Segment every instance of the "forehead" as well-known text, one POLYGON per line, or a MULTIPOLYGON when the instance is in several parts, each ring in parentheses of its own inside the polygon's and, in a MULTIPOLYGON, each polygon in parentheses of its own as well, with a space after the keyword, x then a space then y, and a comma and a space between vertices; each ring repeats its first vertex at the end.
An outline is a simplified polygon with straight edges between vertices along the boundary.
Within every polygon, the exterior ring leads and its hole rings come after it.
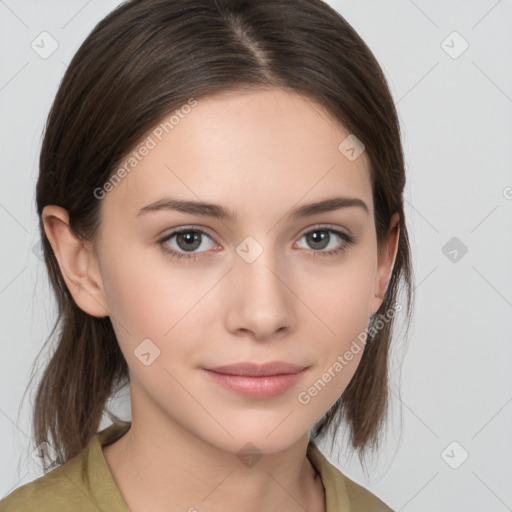
POLYGON ((352 162, 338 148, 350 133, 332 118, 322 107, 301 95, 279 89, 265 91, 225 93, 198 99, 194 106, 181 109, 164 117, 133 149, 122 164, 125 170, 123 177, 107 194, 102 207, 106 210, 113 209, 124 216, 135 218, 142 207, 165 196, 227 204, 232 211, 245 211, 249 214, 266 209, 277 213, 284 208, 333 195, 359 197, 372 209, 369 164, 364 152, 352 162))

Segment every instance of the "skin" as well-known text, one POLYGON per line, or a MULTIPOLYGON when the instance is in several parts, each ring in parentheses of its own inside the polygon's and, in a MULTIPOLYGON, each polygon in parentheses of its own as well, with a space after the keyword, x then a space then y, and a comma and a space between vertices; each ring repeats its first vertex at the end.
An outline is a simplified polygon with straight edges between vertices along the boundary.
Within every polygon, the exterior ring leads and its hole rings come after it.
MULTIPOLYGON (((264 91, 224 94, 202 99, 154 149, 101 200, 101 225, 96 247, 81 243, 69 229, 66 209, 48 205, 43 212, 44 227, 76 305, 94 317, 111 316, 117 339, 130 369, 132 427, 121 439, 102 450, 122 494, 131 510, 230 511, 325 511, 324 490, 306 454, 309 430, 330 408, 346 388, 360 361, 362 349, 309 403, 301 405, 296 396, 308 390, 366 328, 370 317, 380 307, 395 260, 399 233, 398 216, 391 218, 388 242, 378 256, 367 153, 350 162, 337 148, 349 133, 316 104, 299 95, 279 89, 264 91), (264 362, 280 360, 310 367, 295 387, 276 397, 261 400, 242 397, 214 384, 200 368, 246 361, 264 362), (235 223, 173 211, 160 211, 137 216, 139 209, 165 195, 220 204, 233 210, 239 218, 235 223), (182 226, 206 230, 194 252, 205 257, 198 260, 171 259, 157 241, 182 226), (294 221, 286 217, 293 207, 338 195, 363 199, 369 210, 348 207, 294 221), (306 234, 324 225, 353 235, 356 241, 336 256, 312 256, 347 244, 332 232, 328 244, 317 246, 306 234), (144 339, 150 339, 161 353, 149 366, 144 365, 134 352, 144 339), (250 235, 264 251, 250 264, 235 249, 250 235), (236 453, 249 441, 262 453, 262 458, 250 468, 241 463, 236 453)), ((190 254, 176 236, 163 243, 183 254, 190 254)))

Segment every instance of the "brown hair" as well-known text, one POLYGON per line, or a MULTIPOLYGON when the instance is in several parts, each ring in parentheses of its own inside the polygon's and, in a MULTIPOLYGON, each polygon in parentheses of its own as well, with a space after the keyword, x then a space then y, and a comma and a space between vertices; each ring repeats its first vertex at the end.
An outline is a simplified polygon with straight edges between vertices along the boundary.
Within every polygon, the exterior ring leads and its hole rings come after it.
MULTIPOLYGON (((56 464, 62 464, 80 452, 97 432, 109 398, 129 381, 128 368, 121 352, 109 317, 91 317, 76 305, 64 281, 42 223, 42 209, 47 205, 59 205, 68 211, 70 228, 83 241, 94 241, 100 222, 100 203, 93 192, 110 178, 117 166, 143 136, 165 116, 188 101, 221 92, 279 87, 298 93, 324 107, 338 121, 364 143, 370 166, 379 252, 386 238, 392 213, 400 213, 400 238, 394 269, 380 310, 370 319, 370 324, 395 305, 401 277, 407 293, 407 325, 411 314, 412 272, 402 196, 405 183, 404 161, 397 113, 383 73, 369 48, 341 15, 320 0, 131 0, 120 5, 97 24, 76 53, 64 75, 47 120, 40 156, 40 171, 35 194, 44 259, 57 301, 58 317, 45 345, 59 326, 57 343, 40 381, 35 399, 33 425, 36 446, 46 441, 57 451, 56 464)), ((322 435, 332 426, 336 433, 342 419, 347 423, 352 446, 360 453, 379 446, 379 435, 388 410, 388 360, 393 324, 393 319, 368 337, 358 369, 341 397, 315 426, 312 438, 322 435)))

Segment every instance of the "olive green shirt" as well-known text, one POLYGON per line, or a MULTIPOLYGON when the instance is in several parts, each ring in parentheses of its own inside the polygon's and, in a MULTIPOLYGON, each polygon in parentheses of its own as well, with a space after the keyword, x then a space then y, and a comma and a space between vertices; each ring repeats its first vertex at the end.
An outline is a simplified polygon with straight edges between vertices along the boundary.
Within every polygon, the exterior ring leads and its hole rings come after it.
MULTIPOLYGON (((113 424, 95 435, 85 449, 75 457, 41 477, 16 489, 0 502, 0 512, 57 512, 62 511, 85 512, 131 512, 118 488, 102 452, 102 447, 116 441, 129 429, 131 422, 122 422, 113 424)), ((325 490, 326 512, 394 512, 387 505, 370 492, 344 475, 326 459, 314 442, 310 440, 307 450, 307 456, 320 475, 325 490)))

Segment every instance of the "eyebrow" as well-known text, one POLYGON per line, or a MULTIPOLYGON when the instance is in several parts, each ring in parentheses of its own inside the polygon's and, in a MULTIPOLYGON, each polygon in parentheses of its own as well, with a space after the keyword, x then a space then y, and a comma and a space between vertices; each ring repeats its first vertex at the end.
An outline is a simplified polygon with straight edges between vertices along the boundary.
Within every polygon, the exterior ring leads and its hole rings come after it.
MULTIPOLYGON (((156 201, 140 209, 136 217, 158 211, 176 211, 199 216, 205 216, 220 219, 229 222, 236 222, 237 218, 236 214, 230 210, 220 205, 196 201, 175 199, 167 197, 156 201)), ((363 209, 366 213, 370 212, 367 206, 360 198, 346 197, 333 197, 321 201, 305 204, 292 210, 287 217, 292 220, 297 220, 317 214, 324 213, 350 207, 357 207, 363 209)))

